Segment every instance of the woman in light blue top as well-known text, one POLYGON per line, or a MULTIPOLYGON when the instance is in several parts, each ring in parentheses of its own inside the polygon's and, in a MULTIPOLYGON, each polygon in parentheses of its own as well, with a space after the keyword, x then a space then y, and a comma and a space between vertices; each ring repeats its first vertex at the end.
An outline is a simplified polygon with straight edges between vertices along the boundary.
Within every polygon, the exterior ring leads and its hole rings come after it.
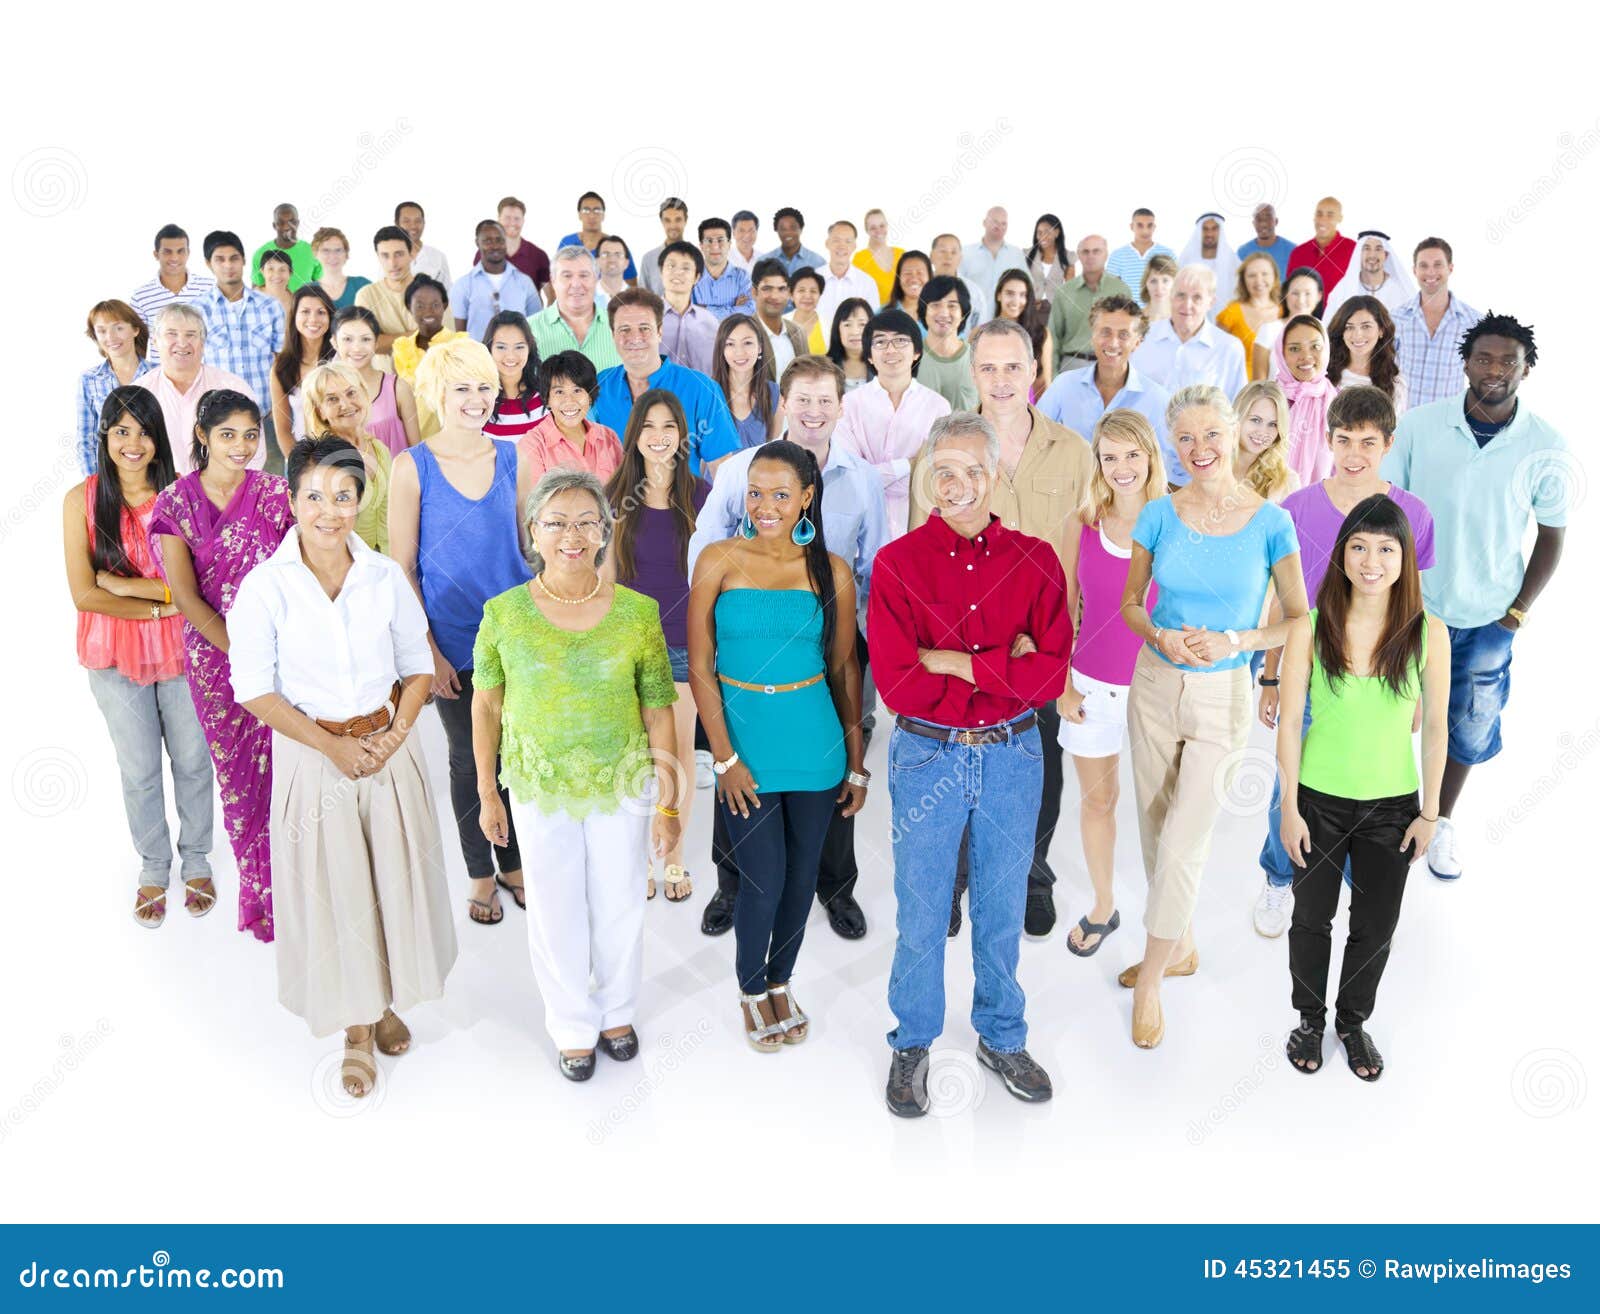
POLYGON ((1308 612, 1297 539, 1288 514, 1236 480, 1232 470, 1240 426, 1227 396, 1213 385, 1190 385, 1175 392, 1166 410, 1169 438, 1191 482, 1143 508, 1135 524, 1122 616, 1144 645, 1135 663, 1128 710, 1134 777, 1149 894, 1145 919, 1147 938, 1144 959, 1118 978, 1135 991, 1132 1029, 1135 1045, 1151 1049, 1165 1034, 1159 987, 1163 976, 1191 975, 1199 963, 1190 925, 1218 808, 1243 752, 1251 714, 1249 653, 1281 646, 1293 622, 1308 612), (1284 620, 1267 627, 1258 626, 1269 582, 1276 586, 1284 620), (1153 613, 1145 605, 1150 581, 1159 585, 1153 613))

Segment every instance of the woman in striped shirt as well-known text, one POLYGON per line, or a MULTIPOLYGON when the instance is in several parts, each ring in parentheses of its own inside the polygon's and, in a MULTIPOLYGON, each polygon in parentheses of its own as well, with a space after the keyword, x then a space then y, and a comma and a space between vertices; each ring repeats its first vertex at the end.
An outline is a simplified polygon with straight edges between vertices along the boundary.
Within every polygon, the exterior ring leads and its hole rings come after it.
POLYGON ((491 437, 517 442, 549 413, 538 388, 540 357, 530 326, 524 315, 515 311, 501 311, 489 321, 483 340, 495 364, 500 383, 500 391, 492 414, 483 431, 491 437))

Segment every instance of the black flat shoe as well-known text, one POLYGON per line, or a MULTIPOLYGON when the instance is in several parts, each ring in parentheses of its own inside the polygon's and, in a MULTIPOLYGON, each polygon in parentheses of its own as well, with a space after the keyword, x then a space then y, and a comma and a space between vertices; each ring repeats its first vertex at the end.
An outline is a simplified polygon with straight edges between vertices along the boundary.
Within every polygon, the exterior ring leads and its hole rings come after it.
POLYGON ((886 1102, 890 1112, 901 1117, 911 1118, 925 1115, 929 1108, 929 1099, 927 1091, 928 1049, 923 1047, 892 1051, 891 1067, 886 1086, 886 1102))
POLYGON ((732 929, 734 913, 734 900, 724 895, 720 889, 707 904, 702 918, 701 929, 704 934, 710 936, 720 936, 732 929))
POLYGON ((1048 936, 1055 926, 1057 918, 1051 886, 1029 885, 1027 896, 1024 925, 1024 934, 1031 938, 1040 939, 1048 936))
POLYGON ((958 875, 955 883, 952 901, 950 920, 946 938, 954 938, 959 932, 962 924, 961 899, 967 887, 967 878, 958 875))
POLYGON ((999 1075, 1009 1093, 1025 1102, 1043 1102, 1051 1099, 1053 1092, 1049 1076, 1025 1050, 1013 1052, 996 1052, 980 1041, 977 1047, 977 1057, 981 1063, 999 1075))
POLYGON ((568 1056, 564 1054, 558 1055, 558 1066, 561 1074, 569 1080, 576 1082, 588 1081, 594 1074, 596 1063, 596 1054, 592 1052, 583 1056, 568 1056))
POLYGON ((851 895, 839 894, 825 906, 830 926, 841 937, 850 940, 862 939, 868 930, 865 915, 858 902, 851 895))
POLYGON ((640 1047, 637 1033, 630 1027, 626 1034, 616 1037, 608 1037, 602 1034, 597 1041, 598 1049, 617 1061, 627 1061, 638 1057, 640 1047))

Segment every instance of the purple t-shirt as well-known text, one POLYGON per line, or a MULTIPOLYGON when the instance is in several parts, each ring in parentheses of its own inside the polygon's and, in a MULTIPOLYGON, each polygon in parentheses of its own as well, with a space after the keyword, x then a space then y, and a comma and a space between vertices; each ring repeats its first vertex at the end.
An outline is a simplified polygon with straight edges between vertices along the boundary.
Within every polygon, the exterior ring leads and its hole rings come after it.
MULTIPOLYGON (((1320 481, 1284 497, 1282 506, 1293 521, 1300 545, 1301 561, 1310 606, 1314 606, 1345 516, 1334 505, 1320 481)), ((1431 514, 1420 498, 1391 483, 1387 496, 1405 511, 1412 532, 1419 571, 1434 566, 1434 526, 1431 514)))
MULTIPOLYGON (((681 550, 678 534, 678 517, 672 511, 641 506, 636 513, 640 518, 633 545, 635 576, 626 582, 627 586, 657 601, 665 640, 669 648, 687 647, 686 626, 689 579, 680 565, 681 550)), ((698 514, 709 491, 704 480, 695 480, 692 502, 698 514)))

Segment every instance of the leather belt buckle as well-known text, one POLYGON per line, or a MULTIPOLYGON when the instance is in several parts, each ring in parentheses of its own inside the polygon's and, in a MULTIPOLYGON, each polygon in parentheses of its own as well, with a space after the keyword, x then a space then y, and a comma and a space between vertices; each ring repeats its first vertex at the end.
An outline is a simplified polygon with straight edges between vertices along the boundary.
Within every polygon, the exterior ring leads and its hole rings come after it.
POLYGON ((957 743, 963 746, 976 746, 982 743, 981 732, 969 730, 962 730, 957 733, 957 743))

